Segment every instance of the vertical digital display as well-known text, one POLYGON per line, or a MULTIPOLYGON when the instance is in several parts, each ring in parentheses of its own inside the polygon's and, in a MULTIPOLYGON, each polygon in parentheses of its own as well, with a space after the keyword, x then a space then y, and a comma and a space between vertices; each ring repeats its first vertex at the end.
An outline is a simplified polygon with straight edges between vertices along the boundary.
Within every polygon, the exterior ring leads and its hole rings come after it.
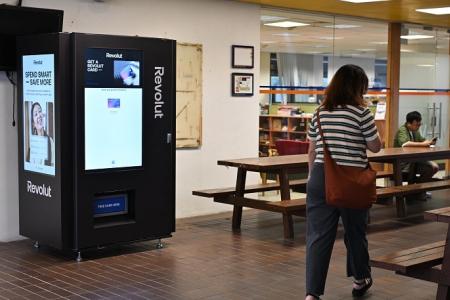
POLYGON ((138 50, 90 48, 85 51, 85 109, 84 113, 85 121, 85 170, 91 170, 142 166, 142 66, 142 52, 138 50))
POLYGON ((24 156, 24 170, 55 176, 55 141, 54 102, 55 98, 54 69, 54 54, 43 54, 41 55, 26 55, 22 57, 23 73, 23 102, 24 156))

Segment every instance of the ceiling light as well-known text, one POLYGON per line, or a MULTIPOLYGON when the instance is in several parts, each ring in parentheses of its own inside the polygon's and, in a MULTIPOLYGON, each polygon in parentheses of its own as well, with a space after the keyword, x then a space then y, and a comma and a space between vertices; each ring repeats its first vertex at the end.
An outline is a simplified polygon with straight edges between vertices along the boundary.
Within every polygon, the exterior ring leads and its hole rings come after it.
POLYGON ((376 2, 389 1, 387 0, 340 0, 342 1, 354 3, 361 3, 376 2))
POLYGON ((386 41, 379 42, 375 41, 373 42, 368 42, 371 44, 383 45, 387 45, 389 43, 386 41))
POLYGON ((408 49, 407 49, 401 49, 400 52, 407 53, 411 53, 415 51, 408 49))
POLYGON ((365 52, 376 51, 376 49, 373 49, 366 48, 362 49, 354 49, 358 51, 365 52))
POLYGON ((412 35, 402 35, 401 38, 404 39, 410 40, 421 39, 434 38, 434 36, 426 35, 414 34, 412 35))
POLYGON ((330 28, 341 29, 345 29, 361 27, 362 26, 356 25, 341 24, 338 24, 334 25, 328 25, 323 27, 330 28))
POLYGON ((432 8, 420 9, 416 9, 416 11, 424 13, 432 14, 437 15, 443 15, 450 14, 450 7, 441 7, 439 8, 432 8))
POLYGON ((263 25, 270 26, 286 28, 297 27, 303 26, 307 26, 311 24, 309 24, 296 22, 288 21, 280 21, 282 22, 267 23, 263 25))
POLYGON ((421 67, 434 67, 434 65, 432 64, 419 64, 416 66, 421 67))

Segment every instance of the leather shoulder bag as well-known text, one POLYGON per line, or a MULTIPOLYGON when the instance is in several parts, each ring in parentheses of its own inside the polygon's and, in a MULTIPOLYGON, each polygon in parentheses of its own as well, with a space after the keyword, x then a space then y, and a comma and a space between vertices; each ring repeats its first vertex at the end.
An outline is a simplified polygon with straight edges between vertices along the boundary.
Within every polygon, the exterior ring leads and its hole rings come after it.
POLYGON ((326 200, 327 204, 338 207, 356 209, 368 209, 376 200, 376 172, 371 167, 369 163, 366 168, 338 165, 332 157, 328 148, 325 142, 325 137, 321 126, 318 108, 316 117, 320 135, 323 141, 324 159, 326 200))

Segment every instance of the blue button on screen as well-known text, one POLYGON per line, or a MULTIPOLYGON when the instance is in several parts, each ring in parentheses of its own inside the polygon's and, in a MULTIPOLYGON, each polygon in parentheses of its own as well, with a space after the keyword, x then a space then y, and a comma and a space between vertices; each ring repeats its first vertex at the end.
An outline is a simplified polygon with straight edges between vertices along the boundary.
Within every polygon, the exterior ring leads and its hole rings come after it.
POLYGON ((120 215, 128 213, 128 199, 126 194, 119 194, 121 195, 102 196, 94 199, 93 208, 94 213, 94 217, 98 217, 116 215, 120 215))

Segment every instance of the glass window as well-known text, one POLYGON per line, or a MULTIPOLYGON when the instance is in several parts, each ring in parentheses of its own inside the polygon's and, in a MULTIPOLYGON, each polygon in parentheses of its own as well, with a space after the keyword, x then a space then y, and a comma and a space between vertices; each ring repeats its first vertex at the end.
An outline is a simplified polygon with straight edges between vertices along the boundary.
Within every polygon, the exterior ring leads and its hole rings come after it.
POLYGON ((271 85, 275 86, 275 82, 286 90, 294 91, 289 94, 280 94, 272 95, 271 102, 276 103, 310 102, 317 103, 318 96, 328 84, 334 73, 341 66, 349 63, 360 65, 366 72, 369 78, 369 87, 380 88, 386 86, 386 67, 388 27, 386 23, 356 19, 292 11, 284 11, 273 9, 263 9, 261 19, 261 52, 270 52, 271 78, 271 85), (275 26, 279 21, 286 21, 297 22, 297 25, 288 28, 275 26))
POLYGON ((438 137, 437 145, 448 145, 449 133, 448 125, 450 121, 448 117, 449 105, 449 96, 442 93, 448 91, 450 83, 449 74, 449 34, 445 29, 425 27, 414 25, 403 25, 402 29, 401 48, 400 80, 399 119, 399 126, 405 123, 407 113, 413 111, 418 111, 422 116, 422 124, 419 130, 425 138, 430 139, 433 137, 438 137))

